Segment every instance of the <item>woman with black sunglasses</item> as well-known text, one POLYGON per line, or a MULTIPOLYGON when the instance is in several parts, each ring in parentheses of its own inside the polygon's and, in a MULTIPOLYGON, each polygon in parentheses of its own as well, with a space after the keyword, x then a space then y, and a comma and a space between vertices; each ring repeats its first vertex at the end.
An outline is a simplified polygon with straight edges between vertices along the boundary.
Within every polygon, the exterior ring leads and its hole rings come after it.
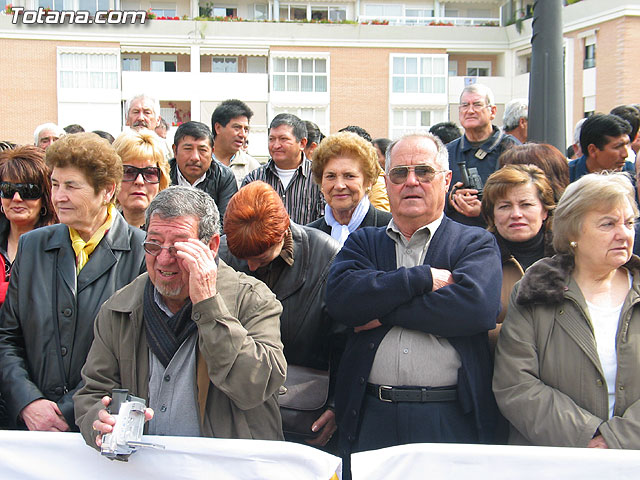
POLYGON ((112 145, 123 161, 123 177, 120 191, 117 196, 117 200, 126 221, 133 226, 144 228, 145 220, 145 212, 148 206, 155 196, 170 185, 169 166, 156 136, 149 131, 128 131, 121 134, 112 145))
POLYGON ((4 150, 0 154, 0 306, 4 302, 10 275, 11 267, 16 255, 18 247, 18 241, 21 235, 36 228, 56 223, 57 219, 51 201, 51 191, 50 172, 44 161, 44 151, 34 146, 20 146, 14 149, 4 150))

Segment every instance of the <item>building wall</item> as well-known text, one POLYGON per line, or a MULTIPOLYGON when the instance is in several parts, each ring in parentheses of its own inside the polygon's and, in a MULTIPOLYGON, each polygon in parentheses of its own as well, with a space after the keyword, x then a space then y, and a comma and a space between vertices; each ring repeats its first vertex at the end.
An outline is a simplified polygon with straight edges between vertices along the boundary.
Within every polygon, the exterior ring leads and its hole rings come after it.
POLYGON ((177 71, 180 72, 190 72, 190 55, 182 54, 178 54, 177 57, 177 71))
POLYGON ((0 140, 7 140, 22 144, 33 144, 33 131, 37 126, 46 122, 58 123, 57 97, 56 93, 57 79, 57 46, 119 47, 119 43, 101 42, 73 42, 37 40, 9 39, 3 38, 0 53, 0 83, 3 93, 2 104, 3 120, 0 124, 0 140), (11 116, 7 117, 7 112, 11 112, 11 116))
POLYGON ((640 99, 638 92, 638 80, 640 76, 640 64, 637 50, 640 43, 640 17, 622 17, 601 24, 597 33, 596 50, 596 81, 598 93, 596 99, 596 111, 607 113, 613 108, 618 105, 630 103, 638 103, 640 99))
POLYGON ((313 52, 329 52, 330 56, 330 119, 331 131, 322 133, 333 133, 348 125, 357 125, 366 129, 373 138, 389 136, 389 54, 394 53, 417 53, 421 54, 446 53, 443 49, 406 49, 341 47, 331 48, 273 47, 272 52, 279 50, 313 52))
POLYGON ((458 65, 458 76, 466 76, 466 65, 467 61, 491 61, 491 76, 497 76, 503 74, 497 71, 497 59, 495 55, 486 55, 468 54, 449 54, 449 61, 457 61, 458 65))

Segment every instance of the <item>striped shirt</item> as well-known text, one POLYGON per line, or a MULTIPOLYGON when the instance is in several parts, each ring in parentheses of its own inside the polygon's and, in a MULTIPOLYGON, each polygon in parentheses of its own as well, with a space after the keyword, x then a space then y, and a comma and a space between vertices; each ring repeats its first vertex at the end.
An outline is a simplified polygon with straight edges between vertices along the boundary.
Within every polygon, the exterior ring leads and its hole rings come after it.
POLYGON ((280 196, 292 221, 301 225, 305 225, 323 216, 325 202, 319 187, 313 180, 311 172, 311 161, 303 156, 303 160, 296 170, 292 179, 285 190, 277 174, 274 161, 270 159, 268 163, 254 170, 245 177, 242 183, 243 186, 253 181, 260 180, 265 182, 272 186, 280 196))

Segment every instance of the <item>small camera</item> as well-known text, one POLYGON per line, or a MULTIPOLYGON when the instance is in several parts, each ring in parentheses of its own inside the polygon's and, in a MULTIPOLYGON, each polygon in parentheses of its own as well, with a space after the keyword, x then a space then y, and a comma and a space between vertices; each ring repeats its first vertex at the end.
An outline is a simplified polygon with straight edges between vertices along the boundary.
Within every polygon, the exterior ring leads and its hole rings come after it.
POLYGON ((109 406, 109 411, 114 417, 116 422, 111 433, 103 435, 102 439, 101 454, 111 459, 115 459, 127 461, 129 455, 141 447, 165 448, 160 445, 150 444, 141 442, 145 419, 145 413, 146 403, 144 399, 129 394, 127 389, 114 389, 112 393, 112 400, 109 406))
POLYGON ((465 161, 457 162, 460 172, 462 180, 463 185, 464 186, 460 188, 474 189, 478 191, 477 195, 480 200, 482 198, 483 184, 482 179, 479 174, 477 168, 473 167, 467 168, 465 161))

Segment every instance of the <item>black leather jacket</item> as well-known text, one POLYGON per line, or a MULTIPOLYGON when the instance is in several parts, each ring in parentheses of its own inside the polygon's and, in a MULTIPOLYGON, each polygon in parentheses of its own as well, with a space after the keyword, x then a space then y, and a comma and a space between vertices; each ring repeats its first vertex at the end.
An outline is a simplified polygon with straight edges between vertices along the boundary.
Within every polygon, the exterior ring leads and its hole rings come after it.
POLYGON ((72 248, 67 225, 59 224, 36 229, 21 236, 6 298, 0 314, 0 389, 6 402, 10 425, 20 427, 19 413, 27 404, 44 397, 57 403, 71 429, 75 429, 72 396, 81 383, 81 371, 93 339, 93 325, 100 306, 116 291, 129 283, 146 269, 143 246, 144 232, 128 225, 122 216, 116 211, 112 226, 91 255, 89 261, 76 277, 75 254, 72 248))
MULTIPOLYGON (((236 180, 232 170, 213 158, 211 164, 206 174, 205 180, 195 187, 206 192, 213 198, 219 210, 221 226, 228 202, 238 189, 236 180)), ((172 185, 178 185, 177 174, 177 163, 175 157, 168 161, 170 165, 170 177, 172 185)))
MULTIPOLYGON (((324 299, 326 281, 331 264, 339 249, 338 244, 331 237, 316 229, 298 225, 291 222, 291 228, 294 246, 294 263, 278 280, 272 289, 283 308, 281 319, 281 338, 284 345, 284 352, 288 364, 304 366, 324 370, 328 370, 332 349, 332 336, 334 329, 327 314, 324 299)), ((230 253, 224 236, 221 240, 219 256, 229 265, 236 270, 252 276, 246 261, 238 259, 230 253)))

